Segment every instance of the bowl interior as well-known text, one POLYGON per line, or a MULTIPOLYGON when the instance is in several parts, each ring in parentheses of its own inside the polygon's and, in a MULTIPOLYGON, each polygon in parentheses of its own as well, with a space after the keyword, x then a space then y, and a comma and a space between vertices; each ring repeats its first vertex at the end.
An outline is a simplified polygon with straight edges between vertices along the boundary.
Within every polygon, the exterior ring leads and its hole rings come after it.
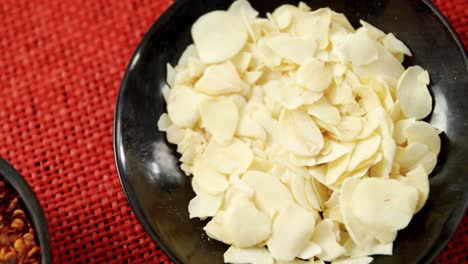
MULTIPOLYGON (((211 0, 182 0, 176 2, 151 28, 140 44, 129 64, 118 99, 115 118, 114 145, 118 170, 123 188, 134 211, 147 232, 170 256, 177 263, 222 263, 222 255, 227 246, 207 238, 202 229, 206 222, 189 219, 187 208, 189 200, 194 196, 189 179, 181 172, 175 147, 165 140, 165 134, 157 130, 157 119, 166 110, 161 90, 165 81, 167 61, 174 65, 187 45, 191 43, 190 28, 195 20, 208 11, 227 8, 231 1, 211 0)), ((415 216, 408 227, 399 233, 395 244, 393 256, 379 256, 375 258, 375 264, 394 263, 429 263, 446 244, 464 214, 468 199, 468 182, 464 178, 468 171, 464 159, 468 157, 468 134, 464 132, 468 127, 468 105, 466 101, 468 90, 467 60, 464 48, 444 19, 428 1, 404 0, 357 1, 351 0, 314 0, 306 1, 313 9, 328 6, 334 10, 345 14, 354 26, 359 26, 359 19, 363 19, 387 32, 392 32, 409 46, 415 56, 406 59, 405 66, 417 64, 428 70, 431 77, 431 89, 435 102, 435 108, 428 120, 436 127, 444 131, 442 135, 443 145, 438 165, 431 176, 430 197, 424 209, 415 216)), ((250 0, 251 4, 263 15, 284 3, 298 4, 298 1, 263 0, 250 0)))
POLYGON ((42 209, 34 193, 21 175, 7 162, 0 157, 0 174, 16 192, 20 198, 20 203, 25 207, 25 211, 34 229, 37 243, 40 247, 41 263, 46 264, 52 263, 51 252, 48 229, 46 219, 42 209))

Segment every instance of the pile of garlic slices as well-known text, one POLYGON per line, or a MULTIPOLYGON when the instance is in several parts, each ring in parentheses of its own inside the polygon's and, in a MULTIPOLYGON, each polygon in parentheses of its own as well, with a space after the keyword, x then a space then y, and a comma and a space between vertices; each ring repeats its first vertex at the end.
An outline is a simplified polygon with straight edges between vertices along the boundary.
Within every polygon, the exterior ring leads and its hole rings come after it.
POLYGON ((365 264, 373 261, 369 255, 378 254, 391 255, 393 242, 398 231, 406 227, 415 213, 425 204, 429 191, 428 175, 434 169, 440 148, 439 131, 421 120, 432 111, 432 99, 427 87, 429 80, 428 72, 417 66, 404 69, 401 63, 410 50, 392 34, 387 34, 362 20, 360 29, 354 29, 344 15, 325 8, 312 11, 306 4, 280 6, 262 19, 246 0, 238 0, 226 11, 213 11, 202 16, 194 24, 191 31, 194 43, 186 48, 175 69, 168 65, 167 85, 163 89, 168 111, 158 121, 159 130, 167 132, 168 142, 177 144, 182 170, 188 175, 193 175, 192 184, 196 195, 187 207, 191 218, 210 219, 204 229, 209 237, 232 245, 224 255, 225 262, 264 264, 307 263, 365 264))

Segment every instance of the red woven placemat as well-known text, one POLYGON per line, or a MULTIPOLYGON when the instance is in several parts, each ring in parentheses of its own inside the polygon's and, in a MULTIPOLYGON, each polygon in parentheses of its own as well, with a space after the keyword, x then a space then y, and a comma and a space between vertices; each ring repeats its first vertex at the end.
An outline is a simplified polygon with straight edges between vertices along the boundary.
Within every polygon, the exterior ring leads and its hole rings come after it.
MULTIPOLYGON (((92 1, 72 0, 53 1, 35 0, 0 0, 0 155, 12 163, 32 186, 42 205, 48 219, 54 263, 170 263, 168 259, 142 229, 127 203, 121 189, 114 164, 112 145, 112 130, 114 106, 121 79, 127 63, 142 36, 152 23, 170 4, 172 0, 96 0, 92 1)), ((468 46, 468 2, 464 0, 437 1, 436 3, 450 21, 468 46)), ((439 263, 467 263, 468 220, 466 216, 454 237, 437 261, 439 263)))

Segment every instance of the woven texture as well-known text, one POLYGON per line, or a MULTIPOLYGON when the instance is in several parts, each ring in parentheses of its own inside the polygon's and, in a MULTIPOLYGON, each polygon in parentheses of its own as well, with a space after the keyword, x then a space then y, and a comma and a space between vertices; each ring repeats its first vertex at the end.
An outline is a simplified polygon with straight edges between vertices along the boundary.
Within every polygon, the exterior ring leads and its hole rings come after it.
MULTIPOLYGON (((170 4, 172 0, 96 0, 92 1, 72 0, 53 1, 35 0, 0 0, 0 155, 11 162, 29 182, 37 195, 48 219, 54 263, 170 263, 167 257, 152 241, 139 224, 128 205, 120 186, 114 163, 112 147, 112 130, 114 106, 120 83, 127 63, 145 31, 170 4)), ((467 46, 468 44, 468 0, 437 0, 436 3, 454 26, 467 46)), ((438 259, 436 263, 468 263, 468 220, 466 216, 456 234, 438 259)))

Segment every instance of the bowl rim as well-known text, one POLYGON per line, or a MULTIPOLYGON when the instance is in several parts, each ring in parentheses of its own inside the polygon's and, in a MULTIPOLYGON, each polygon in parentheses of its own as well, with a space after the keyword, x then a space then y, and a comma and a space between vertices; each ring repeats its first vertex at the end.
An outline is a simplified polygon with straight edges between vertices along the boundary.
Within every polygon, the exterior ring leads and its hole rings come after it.
POLYGON ((10 186, 16 191, 26 208, 28 216, 31 221, 34 228, 36 239, 38 240, 41 254, 41 263, 46 264, 52 263, 50 240, 46 218, 42 208, 37 198, 29 185, 26 181, 12 165, 2 158, 0 156, 0 175, 2 175, 10 186))
MULTIPOLYGON (((142 209, 139 204, 134 191, 130 184, 128 177, 125 173, 125 154, 122 147, 121 121, 122 109, 122 97, 127 88, 130 72, 133 66, 139 58, 140 52, 149 41, 152 35, 163 27, 182 5, 190 4, 190 0, 175 0, 151 25, 142 38, 133 53, 126 68, 117 97, 114 114, 113 137, 113 150, 115 163, 119 180, 126 199, 140 224, 156 245, 176 264, 184 264, 179 258, 174 255, 162 241, 158 234, 151 227, 150 223, 145 217, 142 209)), ((431 263, 442 251, 446 246, 456 231, 463 218, 468 207, 468 199, 461 199, 448 218, 448 221, 444 224, 437 240, 427 254, 422 258, 421 263, 431 263)), ((431 0, 421 0, 436 16, 448 31, 455 42, 462 56, 468 72, 468 53, 458 34, 447 19, 435 5, 431 0)))

